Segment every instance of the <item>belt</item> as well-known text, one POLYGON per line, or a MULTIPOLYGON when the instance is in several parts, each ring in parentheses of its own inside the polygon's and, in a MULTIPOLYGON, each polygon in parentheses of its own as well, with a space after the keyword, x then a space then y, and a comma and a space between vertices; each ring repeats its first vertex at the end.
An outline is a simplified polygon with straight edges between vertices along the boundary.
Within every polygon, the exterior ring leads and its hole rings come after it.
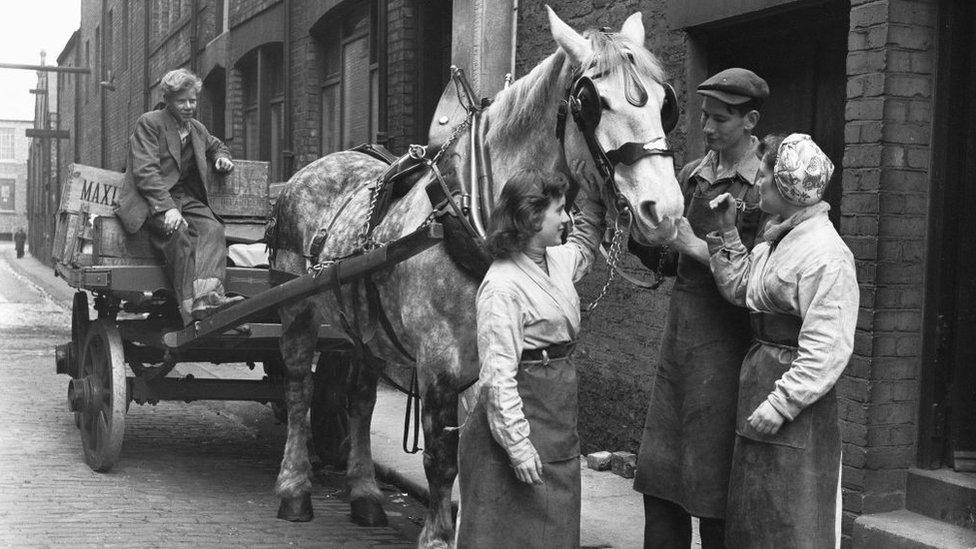
POLYGON ((539 349, 529 349, 522 352, 521 359, 522 362, 541 362, 545 365, 554 360, 569 358, 575 347, 575 341, 571 341, 552 345, 548 347, 539 349))
POLYGON ((794 350, 798 348, 798 339, 802 324, 802 319, 791 315, 756 312, 750 312, 750 321, 753 338, 759 343, 773 346, 786 348, 794 350))

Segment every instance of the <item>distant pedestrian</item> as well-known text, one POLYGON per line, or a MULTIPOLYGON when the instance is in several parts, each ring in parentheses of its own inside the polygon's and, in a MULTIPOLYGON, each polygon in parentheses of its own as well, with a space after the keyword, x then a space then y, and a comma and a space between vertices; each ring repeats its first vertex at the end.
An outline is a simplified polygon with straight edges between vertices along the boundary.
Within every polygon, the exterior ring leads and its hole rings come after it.
POLYGON ((27 236, 25 231, 23 227, 18 227, 13 237, 15 245, 16 254, 18 259, 22 258, 24 256, 25 248, 25 244, 27 236))
POLYGON ((853 256, 828 219, 829 205, 821 201, 834 165, 808 135, 794 134, 785 137, 767 137, 761 149, 763 156, 760 179, 761 207, 772 216, 762 235, 763 241, 749 252, 741 242, 735 223, 735 199, 726 193, 712 201, 712 206, 722 213, 718 230, 708 236, 711 266, 720 291, 729 301, 749 308, 754 340, 741 367, 736 423, 736 434, 726 516, 726 546, 736 548, 832 548, 840 546, 840 486, 841 448, 836 397, 833 388, 851 357, 860 298, 853 256))
POLYGON ((687 164, 677 176, 685 197, 685 213, 678 226, 678 238, 667 249, 644 247, 632 242, 630 248, 648 268, 676 275, 656 369, 653 374, 634 487, 644 495, 645 526, 644 547, 648 549, 688 549, 692 542, 692 517, 698 517, 700 538, 704 549, 723 548, 726 497, 733 445, 738 371, 749 345, 749 312, 722 299, 708 266, 708 250, 703 236, 717 228, 719 215, 708 207, 709 201, 726 192, 736 198, 735 221, 745 247, 750 248, 763 219, 756 182, 761 164, 755 152, 760 142, 752 134, 770 90, 766 82, 750 70, 731 67, 708 78, 696 90, 701 99, 701 123, 707 154, 687 164))
POLYGON ((584 275, 593 262, 603 231, 604 208, 583 192, 576 199, 582 211, 566 244, 561 242, 570 219, 565 211, 567 180, 560 174, 526 170, 513 176, 505 185, 492 215, 487 245, 495 258, 479 290, 477 300, 478 346, 480 361, 480 380, 473 391, 478 397, 461 430, 459 450, 459 480, 461 501, 457 546, 467 549, 526 548, 573 548, 579 546, 581 503, 576 368, 569 358, 580 332, 580 303, 574 284, 584 275))

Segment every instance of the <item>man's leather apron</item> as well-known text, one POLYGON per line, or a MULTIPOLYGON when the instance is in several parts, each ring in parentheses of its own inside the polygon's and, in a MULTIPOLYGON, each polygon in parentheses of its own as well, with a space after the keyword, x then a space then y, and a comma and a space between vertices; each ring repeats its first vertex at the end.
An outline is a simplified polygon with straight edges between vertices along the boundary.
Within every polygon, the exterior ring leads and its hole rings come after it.
MULTIPOLYGON (((672 293, 658 363, 649 397, 649 405, 641 442, 634 488, 644 494, 677 503, 694 516, 722 519, 726 505, 726 492, 734 438, 734 422, 739 369, 749 345, 748 312, 728 302, 719 292, 709 267, 683 255, 678 260, 677 277, 672 293)), ((756 189, 738 175, 712 183, 693 175, 689 181, 694 187, 685 216, 699 238, 718 228, 718 216, 708 205, 709 201, 726 191, 752 205, 740 214, 737 224, 744 243, 751 245, 762 214, 755 205, 758 198, 756 189)))
POLYGON ((543 462, 543 485, 530 485, 518 481, 506 452, 492 437, 485 410, 488 388, 483 388, 477 404, 460 434, 459 457, 459 480, 461 487, 461 519, 458 534, 458 547, 469 548, 527 547, 536 548, 573 548, 579 546, 580 526, 580 484, 579 439, 577 431, 578 403, 577 370, 567 355, 559 358, 542 357, 540 351, 525 351, 516 378, 525 416, 530 426, 529 438, 543 462))
POLYGON ((798 338, 802 321, 794 316, 752 312, 750 318, 755 340, 743 364, 740 377, 736 424, 736 440, 732 463, 726 521, 726 545, 732 548, 834 548, 836 543, 835 533, 841 444, 837 415, 837 403, 833 389, 799 413, 794 420, 785 422, 775 435, 761 435, 749 425, 747 419, 772 391, 776 382, 791 366, 797 355, 798 338))

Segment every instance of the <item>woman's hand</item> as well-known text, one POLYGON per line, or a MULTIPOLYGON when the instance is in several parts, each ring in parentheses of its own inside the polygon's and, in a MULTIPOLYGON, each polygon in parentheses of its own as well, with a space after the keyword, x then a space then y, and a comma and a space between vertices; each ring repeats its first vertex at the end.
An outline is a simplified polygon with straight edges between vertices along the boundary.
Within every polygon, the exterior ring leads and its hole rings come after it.
POLYGON ((179 210, 175 208, 171 208, 164 213, 163 224, 165 230, 168 235, 178 230, 181 225, 186 225, 186 222, 179 210))
POLYGON ((720 212, 719 223, 719 230, 723 232, 733 229, 737 218, 737 214, 736 201, 730 193, 723 193, 709 202, 710 209, 720 212))
POLYGON ((751 427, 761 434, 768 435, 772 435, 776 434, 786 419, 767 401, 763 401, 747 419, 751 427))
POLYGON ((521 481, 527 484, 533 484, 540 485, 544 483, 542 479, 542 463, 537 453, 534 453, 532 458, 527 459, 514 467, 516 477, 521 481))
POLYGON ((214 166, 216 171, 220 173, 225 173, 230 171, 235 167, 231 160, 225 157, 221 157, 216 159, 214 166))

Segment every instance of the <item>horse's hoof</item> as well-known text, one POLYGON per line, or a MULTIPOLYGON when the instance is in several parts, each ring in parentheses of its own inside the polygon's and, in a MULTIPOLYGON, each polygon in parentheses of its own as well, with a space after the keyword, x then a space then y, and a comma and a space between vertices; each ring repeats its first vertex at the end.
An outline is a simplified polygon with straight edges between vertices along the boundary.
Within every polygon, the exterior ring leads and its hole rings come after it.
POLYGON ((277 518, 293 522, 307 522, 313 520, 313 511, 310 494, 307 493, 300 496, 289 498, 281 498, 281 502, 278 511, 277 518))
POLYGON ((386 526, 388 522, 387 517, 381 505, 377 500, 370 498, 360 498, 351 501, 351 519, 356 525, 369 527, 378 526, 386 526))

